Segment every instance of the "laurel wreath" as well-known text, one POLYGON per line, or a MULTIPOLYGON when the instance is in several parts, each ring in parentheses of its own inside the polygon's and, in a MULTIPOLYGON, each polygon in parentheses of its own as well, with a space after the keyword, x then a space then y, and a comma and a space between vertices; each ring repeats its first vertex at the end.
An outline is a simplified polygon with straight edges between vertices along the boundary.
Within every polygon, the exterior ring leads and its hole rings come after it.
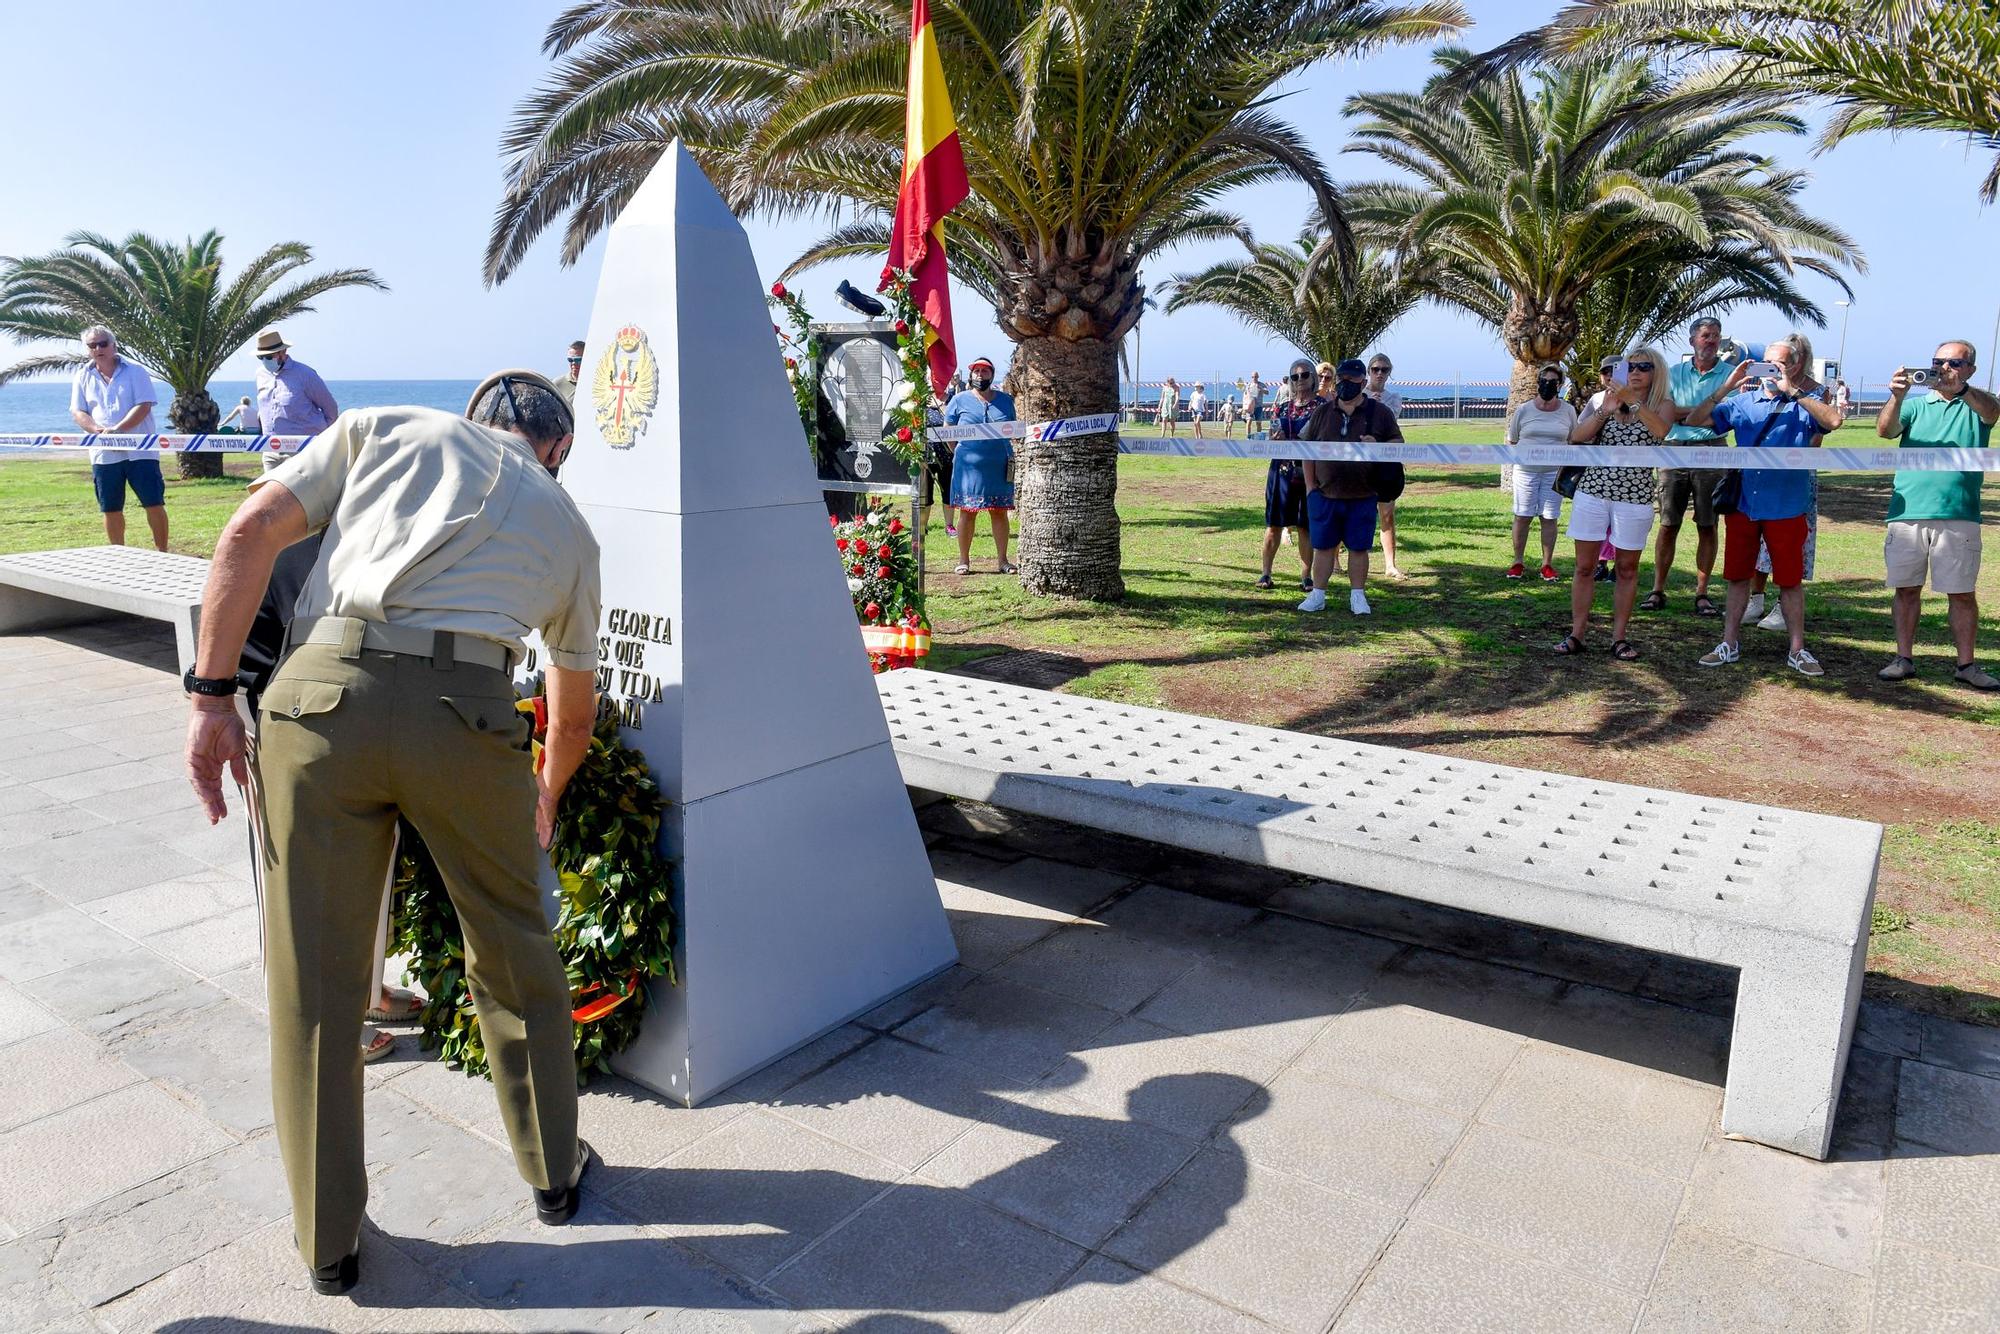
MULTIPOLYGON (((884 268, 883 281, 896 309, 893 330, 904 378, 897 397, 886 406, 890 432, 879 444, 914 474, 925 456, 930 402, 926 326, 912 291, 909 271, 884 268)), ((781 282, 773 282, 767 304, 781 310, 792 327, 789 333, 775 322, 772 329, 780 344, 788 382, 793 392, 810 452, 818 456, 818 396, 824 361, 824 340, 813 328, 810 313, 801 297, 781 282)))
MULTIPOLYGON (((609 1069, 609 1057, 629 1046, 640 1029, 647 1003, 647 985, 660 978, 675 986, 671 863, 657 851, 666 802, 641 755, 622 744, 616 711, 600 706, 589 749, 565 790, 549 854, 561 884, 559 916, 553 933, 570 982, 579 1084, 609 1069)), ((491 1076, 466 977, 462 927, 436 864, 417 831, 405 821, 394 889, 391 947, 412 957, 408 972, 428 998, 420 1016, 422 1046, 469 1075, 491 1076)), ((546 700, 540 682, 516 707, 532 719, 533 761, 538 770, 547 723, 546 700)))

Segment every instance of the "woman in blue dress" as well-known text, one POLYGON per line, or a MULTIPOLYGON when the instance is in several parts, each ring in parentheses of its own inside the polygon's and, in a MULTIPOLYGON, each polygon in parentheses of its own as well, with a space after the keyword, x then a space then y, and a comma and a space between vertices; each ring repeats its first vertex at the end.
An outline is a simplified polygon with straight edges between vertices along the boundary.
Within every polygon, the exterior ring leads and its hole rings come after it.
MULTIPOLYGON (((1007 559, 1010 534, 1009 514, 1014 506, 1014 487, 1009 477, 1013 448, 1007 439, 968 439, 957 442, 948 500, 949 506, 961 512, 956 531, 960 559, 954 573, 968 576, 976 514, 989 512, 1000 574, 1016 572, 1007 559)), ((1015 403, 1010 395, 993 387, 994 367, 990 359, 978 358, 968 368, 970 387, 951 397, 942 413, 947 426, 1015 421, 1015 403)))

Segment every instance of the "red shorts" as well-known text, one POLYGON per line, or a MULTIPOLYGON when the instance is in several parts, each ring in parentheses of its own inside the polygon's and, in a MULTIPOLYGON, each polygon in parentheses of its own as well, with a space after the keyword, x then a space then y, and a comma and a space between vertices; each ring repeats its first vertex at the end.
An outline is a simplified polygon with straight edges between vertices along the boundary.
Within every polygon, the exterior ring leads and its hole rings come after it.
POLYGON ((1781 589, 1798 586, 1804 582, 1804 550, 1808 532, 1808 518, 1804 515, 1776 520, 1753 520, 1739 513, 1724 514, 1725 531, 1724 579, 1731 582, 1751 580, 1755 574, 1760 540, 1769 549, 1772 581, 1781 589))

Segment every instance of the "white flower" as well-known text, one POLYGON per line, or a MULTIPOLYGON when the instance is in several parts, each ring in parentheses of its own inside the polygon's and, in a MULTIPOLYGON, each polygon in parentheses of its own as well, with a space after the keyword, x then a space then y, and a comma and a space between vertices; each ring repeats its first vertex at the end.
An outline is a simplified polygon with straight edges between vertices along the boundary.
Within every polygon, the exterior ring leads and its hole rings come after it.
POLYGON ((867 516, 867 523, 872 526, 879 525, 882 521, 881 511, 877 510, 871 510, 867 516))
POLYGON ((898 384, 893 397, 893 406, 899 409, 908 409, 915 404, 917 395, 915 386, 912 381, 905 379, 898 384))
POLYGON ((863 584, 861 580, 850 576, 846 581, 847 587, 850 594, 858 593, 862 590, 863 584))

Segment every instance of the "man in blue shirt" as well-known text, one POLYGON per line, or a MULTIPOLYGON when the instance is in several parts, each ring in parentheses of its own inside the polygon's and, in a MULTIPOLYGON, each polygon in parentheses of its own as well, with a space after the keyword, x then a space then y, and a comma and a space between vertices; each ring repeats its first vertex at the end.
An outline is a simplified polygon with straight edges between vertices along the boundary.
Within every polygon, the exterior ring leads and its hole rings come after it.
MULTIPOLYGON (((309 366, 289 357, 289 346, 275 327, 258 334, 254 350, 260 366, 256 379, 258 413, 264 432, 275 435, 318 435, 339 415, 339 408, 321 376, 309 366)), ((283 461, 282 456, 265 455, 266 470, 283 461)))
MULTIPOLYGON (((1802 469, 1747 469, 1742 470, 1741 500, 1736 510, 1723 516, 1726 532, 1723 574, 1728 584, 1723 641, 1698 661, 1710 668, 1736 663, 1740 656, 1739 637, 1761 541, 1769 549, 1772 581, 1777 586, 1790 640, 1789 666, 1806 676, 1819 677, 1824 670, 1804 645, 1803 580, 1810 488, 1808 473, 1802 469)), ((1738 364, 1721 387, 1695 405, 1685 418, 1688 424, 1734 434, 1735 446, 1795 449, 1819 447, 1826 433, 1841 425, 1839 413, 1810 373, 1813 349, 1804 335, 1796 333, 1770 345, 1767 355, 1780 372, 1758 392, 1736 393, 1746 378, 1746 364, 1738 364)))
MULTIPOLYGON (((1698 535, 1696 555, 1697 581, 1695 608, 1699 615, 1712 616, 1717 613, 1708 592, 1717 553, 1717 517, 1709 500, 1721 473, 1706 469, 1662 469, 1658 472, 1656 502, 1660 525, 1655 540, 1653 587, 1641 605, 1643 610, 1659 610, 1667 606, 1666 583, 1675 559, 1679 530, 1689 507, 1693 507, 1698 535)), ((1666 444, 1706 446, 1720 444, 1719 432, 1696 426, 1685 413, 1716 392, 1730 376, 1732 366, 1719 358, 1722 334, 1720 321, 1710 315, 1695 319, 1688 328, 1693 360, 1674 365, 1669 371, 1669 386, 1674 404, 1684 414, 1667 435, 1666 444)))
MULTIPOLYGON (((158 396, 149 372, 118 353, 116 337, 105 326, 93 325, 80 335, 90 359, 73 377, 70 409, 72 418, 85 433, 154 434, 158 429, 152 413, 158 396)), ((157 453, 141 455, 127 449, 96 447, 89 449, 94 488, 109 544, 124 545, 126 529, 124 507, 128 485, 144 511, 156 549, 168 549, 168 519, 164 505, 164 481, 157 453)))

